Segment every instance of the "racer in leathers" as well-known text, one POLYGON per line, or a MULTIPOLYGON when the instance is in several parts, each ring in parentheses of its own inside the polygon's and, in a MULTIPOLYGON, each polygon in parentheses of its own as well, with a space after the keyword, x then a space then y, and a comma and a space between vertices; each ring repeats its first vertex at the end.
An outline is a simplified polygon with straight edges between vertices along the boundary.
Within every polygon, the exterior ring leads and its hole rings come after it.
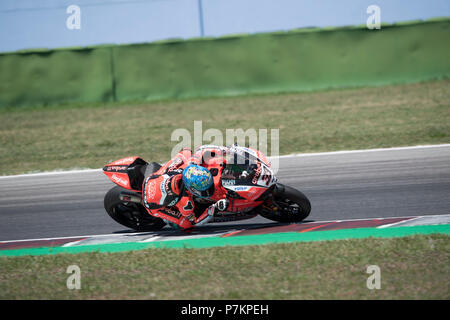
MULTIPOLYGON (((204 154, 205 150, 200 148, 193 155, 190 149, 185 148, 179 152, 176 156, 161 167, 158 171, 144 179, 143 188, 143 203, 149 213, 154 216, 161 218, 167 222, 173 227, 178 227, 182 229, 187 229, 210 222, 217 211, 234 210, 238 210, 232 206, 227 198, 227 193, 226 189, 222 187, 217 168, 213 168, 211 173, 208 167, 212 164, 216 165, 223 160, 219 157, 212 157, 215 162, 210 159, 205 159, 204 154)), ((215 151, 219 153, 225 149, 222 148, 215 151)))

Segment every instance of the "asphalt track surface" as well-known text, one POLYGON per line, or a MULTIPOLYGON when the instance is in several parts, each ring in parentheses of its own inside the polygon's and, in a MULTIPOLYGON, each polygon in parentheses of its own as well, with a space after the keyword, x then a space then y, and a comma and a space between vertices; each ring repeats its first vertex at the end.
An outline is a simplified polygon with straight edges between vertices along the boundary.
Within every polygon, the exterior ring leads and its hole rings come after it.
MULTIPOLYGON (((450 145, 437 146, 316 154, 280 157, 279 181, 303 191, 312 202, 312 211, 306 221, 314 221, 449 214, 450 210, 450 145)), ((103 196, 114 185, 99 169, 82 172, 71 172, 0 177, 0 241, 11 240, 92 235, 133 232, 110 219, 103 207, 103 196)), ((278 224, 261 217, 257 217, 252 219, 226 223, 210 224, 204 228, 221 230, 239 228, 250 228, 278 224)))

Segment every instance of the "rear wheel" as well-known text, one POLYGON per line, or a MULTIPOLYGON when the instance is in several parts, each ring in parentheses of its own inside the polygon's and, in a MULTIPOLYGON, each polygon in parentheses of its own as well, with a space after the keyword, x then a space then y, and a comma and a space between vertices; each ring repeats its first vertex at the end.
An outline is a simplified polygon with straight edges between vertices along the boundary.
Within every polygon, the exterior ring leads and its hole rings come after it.
POLYGON ((279 222, 285 223, 300 222, 310 215, 311 208, 311 204, 307 197, 300 191, 288 186, 280 185, 277 192, 274 192, 273 196, 261 206, 260 215, 268 219, 279 222))
POLYGON ((119 196, 122 191, 127 191, 127 190, 118 186, 115 186, 106 193, 104 200, 104 206, 106 211, 110 217, 120 224, 137 231, 154 231, 162 229, 166 224, 162 219, 151 216, 141 204, 132 202, 127 202, 120 200, 119 196))

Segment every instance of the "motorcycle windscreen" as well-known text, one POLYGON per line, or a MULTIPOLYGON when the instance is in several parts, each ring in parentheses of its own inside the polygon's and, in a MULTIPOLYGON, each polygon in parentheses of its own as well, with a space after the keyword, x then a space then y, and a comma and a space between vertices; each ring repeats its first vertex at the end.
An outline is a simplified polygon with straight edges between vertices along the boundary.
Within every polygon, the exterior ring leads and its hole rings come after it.
POLYGON ((227 189, 237 193, 241 197, 252 201, 256 199, 275 183, 276 179, 273 174, 272 170, 256 159, 243 158, 237 161, 227 162, 222 172, 221 181, 222 186, 227 189))

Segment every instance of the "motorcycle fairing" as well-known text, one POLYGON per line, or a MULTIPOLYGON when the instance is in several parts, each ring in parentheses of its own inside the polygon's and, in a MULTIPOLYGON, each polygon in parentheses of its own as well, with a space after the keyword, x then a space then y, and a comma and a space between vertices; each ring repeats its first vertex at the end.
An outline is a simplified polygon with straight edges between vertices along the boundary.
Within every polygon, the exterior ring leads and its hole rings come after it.
POLYGON ((256 200, 269 188, 275 184, 277 180, 271 168, 269 162, 265 162, 261 159, 267 160, 263 154, 258 155, 256 151, 248 148, 240 147, 234 147, 235 153, 229 155, 225 167, 222 172, 221 179, 222 186, 233 194, 235 194, 240 198, 252 201, 256 200))
POLYGON ((103 169, 105 175, 107 175, 109 179, 121 187, 131 190, 141 192, 142 187, 142 183, 145 175, 145 169, 148 163, 139 157, 129 157, 117 160, 106 165, 103 169))

